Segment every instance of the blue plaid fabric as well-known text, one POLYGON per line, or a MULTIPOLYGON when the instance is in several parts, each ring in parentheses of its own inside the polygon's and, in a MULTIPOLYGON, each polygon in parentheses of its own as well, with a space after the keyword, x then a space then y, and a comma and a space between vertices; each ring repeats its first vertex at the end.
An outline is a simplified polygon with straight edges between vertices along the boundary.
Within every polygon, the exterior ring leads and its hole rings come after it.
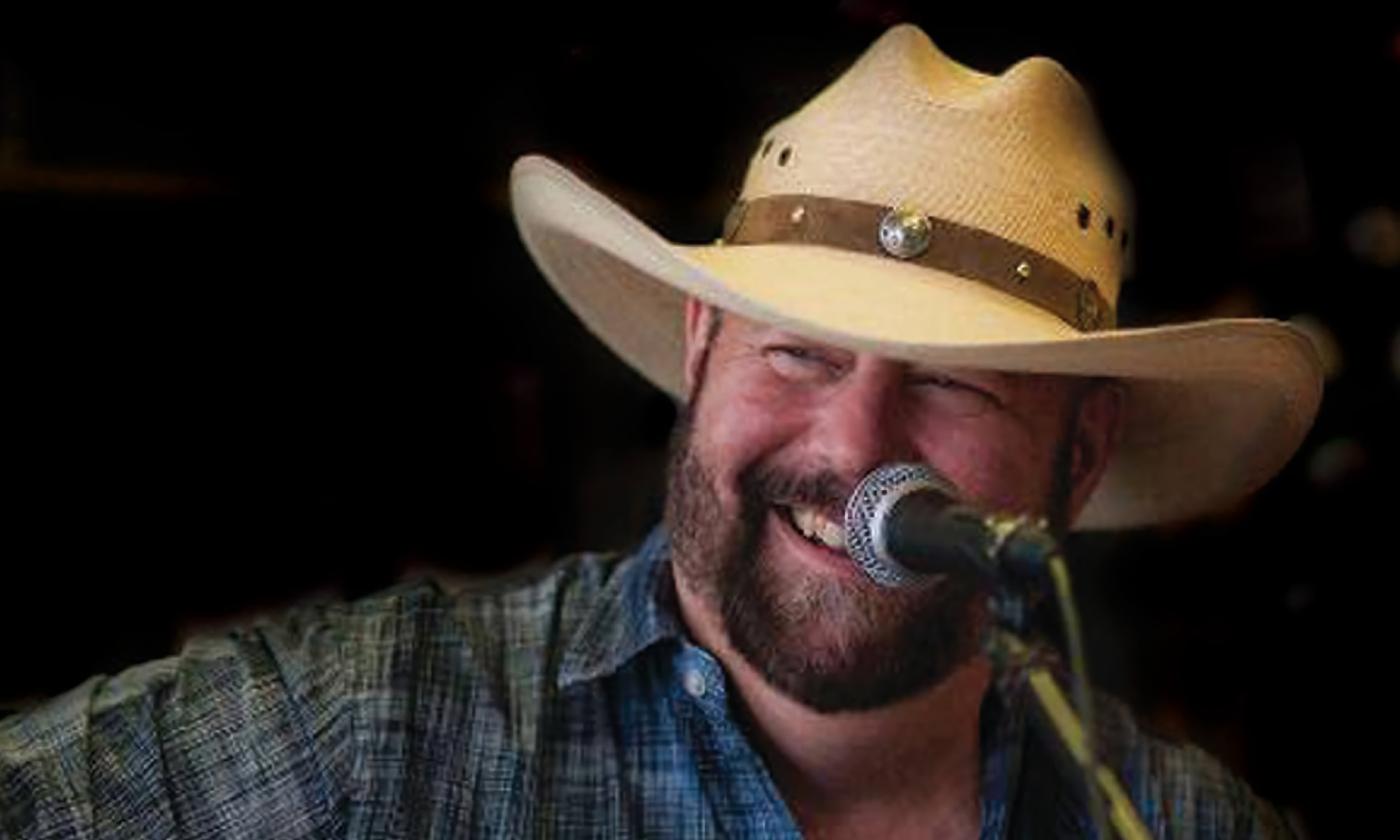
MULTIPOLYGON (((798 837, 793 818, 729 707, 725 676, 714 657, 688 641, 675 612, 665 533, 657 529, 633 556, 579 555, 541 572, 449 595, 432 583, 405 585, 356 603, 307 606, 252 629, 190 643, 180 655, 85 683, 28 714, 0 721, 0 837, 417 838, 482 837, 798 837)), ((1157 837, 1284 837, 1287 831, 1272 809, 1201 750, 1162 743, 1140 732, 1122 706, 1104 698, 1099 713, 1102 746, 1157 837)), ((983 714, 982 837, 1085 837, 1091 833, 1079 789, 1062 774, 1023 703, 989 691, 983 714)))

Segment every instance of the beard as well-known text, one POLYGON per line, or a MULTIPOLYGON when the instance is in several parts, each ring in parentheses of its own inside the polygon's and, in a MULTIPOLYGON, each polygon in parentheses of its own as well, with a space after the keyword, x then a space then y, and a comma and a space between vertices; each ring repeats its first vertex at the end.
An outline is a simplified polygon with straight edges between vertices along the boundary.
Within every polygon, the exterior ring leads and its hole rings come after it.
POLYGON ((775 503, 833 509, 843 505, 851 490, 830 470, 801 473, 771 465, 752 464, 737 477, 739 509, 731 514, 724 511, 713 474, 692 444, 690 411, 683 407, 671 444, 665 517, 671 540, 672 563, 710 610, 718 615, 731 646, 776 689, 818 712, 854 711, 881 707, 939 683, 972 658, 980 648, 986 590, 960 575, 908 588, 888 589, 866 580, 849 580, 800 568, 769 555, 763 540, 766 524, 775 521, 775 503))

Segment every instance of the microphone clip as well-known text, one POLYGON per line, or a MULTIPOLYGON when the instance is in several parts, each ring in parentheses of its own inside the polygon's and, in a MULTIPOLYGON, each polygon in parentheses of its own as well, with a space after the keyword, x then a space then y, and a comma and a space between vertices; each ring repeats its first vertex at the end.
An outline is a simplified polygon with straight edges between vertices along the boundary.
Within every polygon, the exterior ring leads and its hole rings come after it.
POLYGON ((1033 517, 1022 514, 994 514, 986 515, 983 521, 990 538, 987 547, 987 556, 994 566, 1019 585, 1036 589, 1049 583, 1049 561, 1059 550, 1058 543, 1050 533, 1047 520, 1042 517, 1033 517))

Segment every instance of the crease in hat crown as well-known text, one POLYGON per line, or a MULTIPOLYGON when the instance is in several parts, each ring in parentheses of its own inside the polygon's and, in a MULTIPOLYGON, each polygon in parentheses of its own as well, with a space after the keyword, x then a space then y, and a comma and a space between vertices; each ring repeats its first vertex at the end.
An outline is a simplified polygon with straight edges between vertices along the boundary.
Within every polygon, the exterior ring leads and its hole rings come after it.
POLYGON ((1134 226, 1131 185, 1109 149, 1086 91, 1060 63, 1042 56, 1023 59, 999 75, 989 75, 950 60, 916 25, 902 24, 887 31, 840 76, 798 110, 764 132, 750 163, 739 197, 740 203, 772 195, 814 195, 905 208, 989 232, 1052 258, 1093 283, 1114 309, 1131 254, 1127 240, 1134 226), (1079 222, 1087 209, 1087 226, 1079 222))

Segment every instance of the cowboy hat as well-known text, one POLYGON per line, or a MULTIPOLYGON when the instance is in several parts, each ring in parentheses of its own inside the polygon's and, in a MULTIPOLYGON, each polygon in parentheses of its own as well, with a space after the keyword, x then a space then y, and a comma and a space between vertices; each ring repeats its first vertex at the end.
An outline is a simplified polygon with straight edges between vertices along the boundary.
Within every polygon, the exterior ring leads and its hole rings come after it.
POLYGON ((886 32, 843 75, 761 137, 721 240, 701 245, 673 244, 561 166, 539 155, 518 159, 511 174, 512 207, 523 241, 546 278, 585 324, 628 363, 670 394, 683 398, 683 305, 688 296, 826 343, 926 365, 1118 378, 1125 385, 1125 425, 1118 449, 1075 528, 1120 528, 1179 520, 1227 507, 1269 480, 1296 450, 1314 419, 1321 395, 1321 364, 1302 331, 1268 319, 1228 319, 1120 329, 1115 316, 1120 285, 1132 252, 1133 209, 1130 189, 1104 140, 1086 92, 1061 65, 1045 57, 1026 58, 999 75, 984 74, 950 60, 916 27, 902 24, 886 32))

